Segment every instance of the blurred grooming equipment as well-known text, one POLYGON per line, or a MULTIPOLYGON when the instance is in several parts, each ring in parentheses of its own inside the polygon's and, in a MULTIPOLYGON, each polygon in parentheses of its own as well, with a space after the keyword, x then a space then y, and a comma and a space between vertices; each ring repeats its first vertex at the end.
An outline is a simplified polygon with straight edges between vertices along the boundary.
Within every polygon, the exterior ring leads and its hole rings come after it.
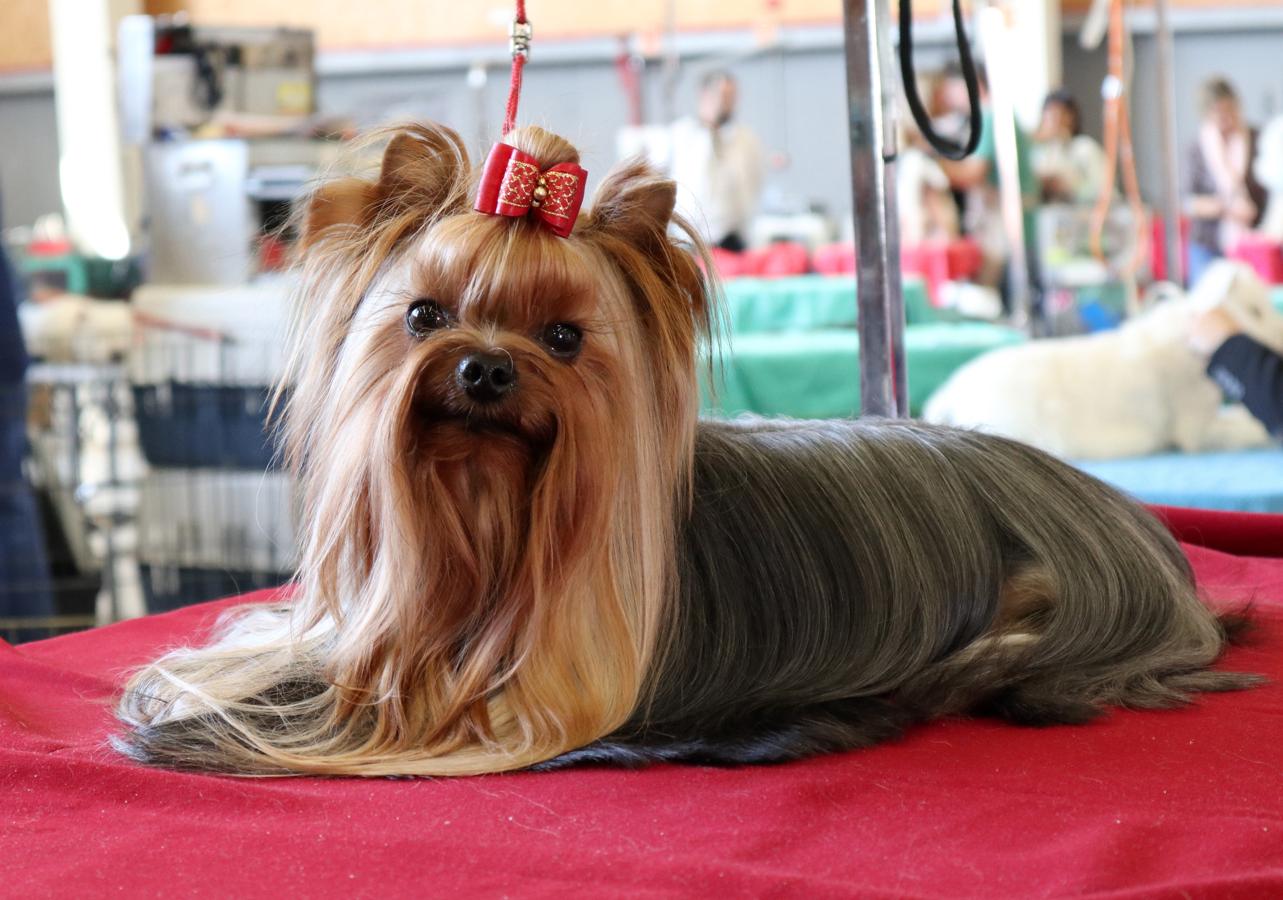
POLYGON ((279 28, 238 28, 194 26, 181 16, 166 17, 132 16, 122 20, 118 40, 126 139, 135 142, 166 133, 194 130, 219 117, 238 116, 306 117, 315 111, 314 41, 311 30, 279 28))
POLYGON ((141 147, 149 214, 149 280, 160 284, 243 285, 259 272, 276 268, 282 263, 277 231, 288 218, 290 204, 333 156, 335 143, 311 137, 315 104, 314 40, 311 31, 279 28, 205 28, 188 23, 183 17, 129 16, 121 22, 118 45, 124 140, 141 147))

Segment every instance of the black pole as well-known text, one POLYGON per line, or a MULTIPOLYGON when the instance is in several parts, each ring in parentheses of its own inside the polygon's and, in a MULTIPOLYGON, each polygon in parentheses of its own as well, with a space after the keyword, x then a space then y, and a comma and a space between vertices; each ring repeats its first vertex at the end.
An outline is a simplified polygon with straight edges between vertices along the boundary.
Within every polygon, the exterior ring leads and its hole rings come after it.
POLYGON ((886 0, 843 0, 850 156, 858 271, 857 278, 861 408, 863 415, 901 417, 908 415, 906 370, 903 341, 904 319, 894 175, 896 137, 890 112, 894 107, 894 88, 888 80, 890 43, 887 28, 889 17, 886 0))

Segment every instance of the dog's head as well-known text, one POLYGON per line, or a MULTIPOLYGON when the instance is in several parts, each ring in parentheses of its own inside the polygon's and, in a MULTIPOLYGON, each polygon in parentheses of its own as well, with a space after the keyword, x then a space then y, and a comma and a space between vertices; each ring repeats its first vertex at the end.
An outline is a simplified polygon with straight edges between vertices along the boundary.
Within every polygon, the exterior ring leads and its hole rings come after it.
MULTIPOLYGON (((296 331, 294 378, 299 396, 292 402, 306 427, 289 429, 305 458, 326 431, 394 427, 404 438, 396 449, 405 464, 439 460, 543 462, 559 444, 573 449, 581 472, 621 440, 636 440, 638 429, 678 423, 680 432, 694 415, 693 373, 698 339, 707 326, 706 291, 691 255, 668 240, 676 187, 641 164, 627 165, 605 178, 592 208, 565 239, 531 219, 484 215, 471 209, 473 174, 459 137, 443 127, 415 127, 398 132, 387 145, 377 180, 343 180, 323 186, 311 200, 301 230, 306 280, 296 331)), ((534 157, 542 168, 579 160, 574 147, 539 128, 510 133, 506 141, 534 157)), ((662 444, 682 443, 680 435, 664 435, 662 444)))
POLYGON ((1201 302, 1220 306, 1233 318, 1243 333, 1278 353, 1283 354, 1283 315, 1276 309, 1271 301, 1269 288, 1250 266, 1240 262, 1220 261, 1214 265, 1195 288, 1195 293, 1201 302))
POLYGON ((1237 261, 1221 260, 1213 264, 1187 293, 1182 293, 1178 287, 1166 284, 1158 285, 1151 289, 1151 299, 1145 314, 1124 326, 1142 332, 1152 338, 1176 346, 1185 346, 1193 319, 1201 313, 1218 308, 1227 312, 1243 332, 1276 352, 1283 353, 1283 315, 1272 305, 1269 289, 1250 266, 1237 261))
MULTIPOLYGON (((512 680, 504 726, 545 741, 582 731, 590 738, 631 709, 662 616, 674 513, 691 466, 698 401, 695 359, 710 318, 709 295, 695 255, 669 238, 676 186, 641 163, 627 163, 603 179, 593 205, 564 238, 532 218, 487 215, 473 210, 474 173, 458 135, 438 125, 398 130, 387 143, 377 177, 336 180, 320 187, 300 215, 301 282, 287 383, 284 431, 288 459, 301 477, 304 527, 297 602, 307 622, 343 621, 328 657, 329 679, 376 696, 420 697, 427 706, 414 715, 457 737, 492 728, 487 702, 512 680), (533 720, 570 702, 556 727, 533 720)), ((527 127, 504 138, 543 169, 578 160, 574 147, 546 131, 527 127)))

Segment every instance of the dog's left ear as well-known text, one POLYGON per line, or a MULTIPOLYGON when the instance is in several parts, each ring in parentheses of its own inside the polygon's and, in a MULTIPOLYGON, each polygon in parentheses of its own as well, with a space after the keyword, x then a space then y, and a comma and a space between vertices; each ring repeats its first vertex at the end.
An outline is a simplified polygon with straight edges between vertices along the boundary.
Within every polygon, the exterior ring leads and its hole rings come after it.
POLYGON ((667 230, 673 215, 676 199, 676 183, 663 176, 642 160, 636 159, 623 163, 610 172, 597 190, 588 226, 591 230, 611 234, 643 247, 667 240, 667 230))
POLYGON ((377 189, 382 214, 419 210, 433 214, 458 211, 466 206, 469 168, 468 154, 461 138, 451 129, 438 124, 413 125, 395 134, 384 152, 377 189))
POLYGON ((468 156, 462 141, 452 129, 436 124, 404 126, 391 137, 383 154, 378 181, 370 181, 357 178, 344 178, 322 185, 310 199, 301 229, 300 244, 305 249, 335 226, 368 228, 397 217, 420 221, 466 208, 469 167, 468 156))

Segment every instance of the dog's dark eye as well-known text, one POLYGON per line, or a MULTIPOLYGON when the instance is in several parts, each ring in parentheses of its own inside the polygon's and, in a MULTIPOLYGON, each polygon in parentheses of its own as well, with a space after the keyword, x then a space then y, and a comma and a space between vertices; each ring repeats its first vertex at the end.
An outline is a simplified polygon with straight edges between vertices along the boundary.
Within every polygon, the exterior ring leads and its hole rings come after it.
POLYGON ((423 337, 433 331, 448 327, 452 324, 452 319, 449 313, 436 301, 428 299, 415 301, 408 309, 406 315, 406 325, 409 332, 414 336, 423 337))
POLYGON ((581 330, 575 326, 567 323, 559 323, 548 326, 540 335, 540 340, 554 356, 569 359, 577 355, 582 347, 583 336, 581 330))

